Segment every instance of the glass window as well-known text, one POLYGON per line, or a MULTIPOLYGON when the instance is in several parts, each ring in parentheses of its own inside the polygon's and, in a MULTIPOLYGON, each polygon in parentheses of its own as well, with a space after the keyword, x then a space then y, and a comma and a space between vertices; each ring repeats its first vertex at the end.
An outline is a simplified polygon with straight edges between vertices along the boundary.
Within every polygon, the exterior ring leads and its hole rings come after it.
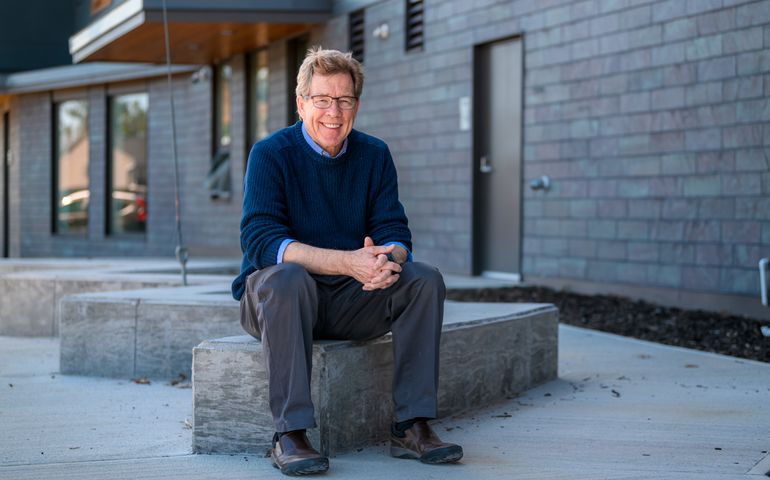
POLYGON ((88 166, 89 162, 88 113, 88 103, 83 100, 72 100, 54 104, 54 116, 55 130, 54 191, 55 216, 53 227, 55 233, 69 233, 86 234, 88 224, 89 188, 88 166))
POLYGON ((207 188, 212 199, 229 198, 230 192, 230 157, 232 106, 232 67, 226 63, 215 67, 215 88, 214 149, 209 172, 204 183, 207 188))
POLYGON ((112 2, 111 0, 91 0, 90 5, 90 10, 92 16, 108 7, 112 2))
POLYGON ((148 208, 147 197, 147 128, 148 96, 145 92, 111 97, 110 105, 110 190, 108 210, 108 234, 141 233, 145 233, 148 208))
POLYGON ((250 69, 250 107, 249 111, 250 119, 250 134, 249 143, 253 144, 269 135, 268 126, 269 101, 268 96, 269 75, 268 52, 265 50, 260 50, 251 54, 250 69))
POLYGON ((287 49, 287 66, 286 70, 287 78, 287 91, 288 97, 287 99, 288 113, 287 117, 289 126, 300 120, 299 113, 297 112, 296 99, 296 88, 297 84, 296 80, 300 67, 303 62, 308 50, 309 41, 307 36, 303 36, 292 39, 288 42, 287 49))
POLYGON ((229 151, 231 140, 231 94, 232 70, 231 66, 227 64, 216 66, 216 108, 215 149, 229 151))

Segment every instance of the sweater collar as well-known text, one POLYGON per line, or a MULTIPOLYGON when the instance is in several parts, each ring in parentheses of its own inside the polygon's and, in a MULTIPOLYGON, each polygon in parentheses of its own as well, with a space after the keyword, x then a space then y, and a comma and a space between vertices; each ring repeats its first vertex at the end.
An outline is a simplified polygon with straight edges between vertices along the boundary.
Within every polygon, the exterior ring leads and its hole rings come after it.
POLYGON ((327 158, 336 159, 346 153, 348 145, 348 138, 345 138, 340 151, 336 156, 332 156, 319 145, 314 141, 307 131, 305 124, 302 121, 301 128, 303 136, 308 145, 317 153, 327 158))

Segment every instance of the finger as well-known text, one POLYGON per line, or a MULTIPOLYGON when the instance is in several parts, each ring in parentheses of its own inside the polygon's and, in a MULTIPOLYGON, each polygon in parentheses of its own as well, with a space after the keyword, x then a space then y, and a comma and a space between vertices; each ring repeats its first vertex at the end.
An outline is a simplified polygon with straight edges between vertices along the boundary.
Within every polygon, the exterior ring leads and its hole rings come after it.
POLYGON ((374 285, 380 284, 388 280, 392 276, 395 274, 389 270, 382 270, 381 272, 371 278, 367 283, 374 285))
POLYGON ((386 289, 393 285, 393 284, 397 282, 400 277, 397 273, 389 276, 385 281, 377 283, 369 283, 365 285, 365 289, 367 290, 386 289))
POLYGON ((387 271, 393 273, 400 273, 402 270, 402 266, 395 262, 386 261, 380 265, 380 261, 379 259, 383 257, 387 259, 388 258, 383 255, 378 256, 378 262, 374 267, 376 271, 371 274, 375 275, 381 272, 387 271))
POLYGON ((374 266, 373 265, 373 270, 378 271, 385 267, 389 262, 388 261, 387 256, 383 254, 380 254, 377 256, 377 260, 374 266))
POLYGON ((370 253, 374 254, 375 255, 392 253, 396 247, 395 243, 390 245, 384 246, 373 246, 369 248, 370 253))
POLYGON ((368 247, 375 246, 375 245, 372 238, 368 236, 366 236, 364 240, 364 247, 368 247))
POLYGON ((373 277, 370 281, 369 283, 374 284, 379 284, 387 280, 392 275, 391 271, 387 270, 382 272, 381 272, 373 277))
POLYGON ((400 273, 402 270, 402 266, 399 264, 395 262, 389 262, 382 267, 384 269, 388 269, 395 273, 400 273))

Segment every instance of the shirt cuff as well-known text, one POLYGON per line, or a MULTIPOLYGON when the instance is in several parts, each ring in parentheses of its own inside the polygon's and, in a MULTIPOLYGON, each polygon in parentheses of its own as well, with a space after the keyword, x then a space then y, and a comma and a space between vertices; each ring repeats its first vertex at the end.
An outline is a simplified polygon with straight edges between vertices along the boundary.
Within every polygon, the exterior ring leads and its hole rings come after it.
POLYGON ((291 239, 286 239, 284 240, 283 240, 279 247, 277 255, 276 264, 280 264, 283 263, 283 257, 286 247, 291 243, 295 242, 297 240, 291 239))
POLYGON ((403 248, 407 253, 407 257, 406 262, 412 262, 413 260, 413 256, 411 252, 403 243, 399 242, 391 241, 393 242, 388 242, 384 244, 384 246, 393 245, 397 245, 403 248))

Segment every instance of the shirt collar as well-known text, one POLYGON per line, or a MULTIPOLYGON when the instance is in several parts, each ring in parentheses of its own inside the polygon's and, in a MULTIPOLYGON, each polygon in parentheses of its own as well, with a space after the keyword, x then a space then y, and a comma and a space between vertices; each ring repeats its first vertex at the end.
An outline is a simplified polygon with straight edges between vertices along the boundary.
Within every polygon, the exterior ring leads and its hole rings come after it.
POLYGON ((347 149, 348 144, 348 140, 346 137, 343 143, 340 151, 337 155, 333 157, 314 141, 307 131, 304 122, 301 124, 303 136, 306 141, 313 150, 317 153, 325 157, 335 159, 339 157, 345 153, 347 149))

